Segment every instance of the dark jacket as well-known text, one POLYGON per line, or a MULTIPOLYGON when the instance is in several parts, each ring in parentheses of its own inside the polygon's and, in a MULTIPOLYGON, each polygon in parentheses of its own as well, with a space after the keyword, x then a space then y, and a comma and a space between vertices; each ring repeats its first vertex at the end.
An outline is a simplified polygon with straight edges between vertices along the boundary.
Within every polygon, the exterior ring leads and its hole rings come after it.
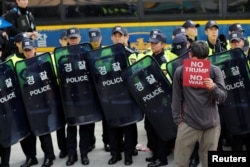
POLYGON ((10 38, 14 38, 14 36, 22 32, 32 32, 36 30, 36 27, 34 22, 34 18, 31 12, 26 8, 15 7, 9 12, 5 15, 5 19, 12 24, 12 26, 7 28, 6 30, 10 38))

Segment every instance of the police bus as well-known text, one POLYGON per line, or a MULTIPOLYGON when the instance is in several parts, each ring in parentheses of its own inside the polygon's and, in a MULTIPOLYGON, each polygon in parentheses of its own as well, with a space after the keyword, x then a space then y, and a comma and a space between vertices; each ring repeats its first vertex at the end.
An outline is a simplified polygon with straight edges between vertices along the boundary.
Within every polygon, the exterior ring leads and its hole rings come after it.
MULTIPOLYGON (((198 39, 206 39, 204 31, 204 24, 209 20, 216 20, 219 25, 219 33, 222 34, 228 35, 228 25, 235 23, 240 23, 245 31, 246 36, 250 37, 250 21, 249 17, 250 11, 250 0, 211 0, 207 1, 201 0, 116 0, 118 1, 110 0, 39 0, 33 1, 29 0, 29 5, 35 18, 37 25, 37 29, 40 35, 37 41, 38 51, 42 52, 53 51, 54 47, 59 46, 58 39, 61 32, 71 27, 78 27, 81 31, 82 37, 82 41, 88 41, 87 33, 89 28, 101 28, 103 36, 102 45, 108 45, 112 44, 110 37, 112 27, 119 25, 123 26, 127 28, 130 36, 130 41, 133 47, 143 50, 149 47, 147 42, 149 33, 153 28, 160 28, 167 36, 167 42, 168 44, 172 43, 171 35, 173 30, 183 24, 185 20, 191 19, 202 26, 198 28, 198 39)), ((11 0, 0 0, 3 12, 6 8, 5 2, 11 0)))

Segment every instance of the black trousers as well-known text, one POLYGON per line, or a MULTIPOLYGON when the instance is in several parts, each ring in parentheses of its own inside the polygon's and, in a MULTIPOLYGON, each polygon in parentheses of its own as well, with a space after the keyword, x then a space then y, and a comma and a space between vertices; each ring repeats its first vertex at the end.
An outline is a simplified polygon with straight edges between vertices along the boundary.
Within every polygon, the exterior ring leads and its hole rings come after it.
POLYGON ((103 131, 102 136, 102 140, 104 144, 104 145, 109 144, 110 146, 109 137, 109 133, 108 135, 109 131, 109 128, 106 120, 104 118, 102 121, 102 133, 103 131))
MULTIPOLYGON (((124 136, 125 136, 124 132, 124 128, 120 128, 120 131, 119 129, 118 134, 119 144, 123 152, 124 148, 124 136)), ((138 135, 137 124, 135 124, 135 125, 132 130, 132 131, 134 134, 132 135, 134 142, 133 140, 134 146, 134 150, 135 148, 138 143, 138 135)))
POLYGON ((0 150, 1 164, 2 167, 9 167, 10 156, 11 148, 12 147, 4 147, 0 146, 0 150))
POLYGON ((27 158, 31 158, 36 157, 36 136, 35 136, 31 134, 29 136, 25 138, 20 142, 21 146, 22 149, 24 153, 27 158))
MULTIPOLYGON (((88 125, 80 125, 79 128, 79 133, 80 139, 79 143, 80 151, 81 155, 87 155, 89 149, 91 145, 91 140, 90 142, 91 134, 91 129, 92 125, 90 124, 86 124, 88 125)), ((76 152, 77 146, 77 126, 68 126, 67 129, 67 152, 69 156, 75 155, 78 153, 76 152)))
POLYGON ((154 158, 158 159, 162 161, 167 161, 167 156, 169 152, 168 142, 167 141, 163 141, 159 136, 154 129, 152 125, 147 118, 146 116, 144 121, 145 125, 145 129, 147 134, 148 143, 147 144, 148 146, 151 150, 154 158))
POLYGON ((96 142, 95 131, 95 123, 88 124, 90 125, 90 137, 91 147, 93 144, 94 146, 96 142))
POLYGON ((243 148, 244 144, 246 147, 246 151, 250 151, 250 133, 246 133, 248 134, 237 135, 233 135, 232 138, 232 151, 243 151, 243 148))
MULTIPOLYGON (((31 158, 36 157, 36 136, 35 136, 31 134, 20 142, 24 153, 27 158, 31 158)), ((41 147, 44 153, 46 159, 47 158, 53 159, 55 158, 53 146, 51 135, 52 134, 47 134, 45 135, 39 136, 40 141, 41 143, 41 147)))
POLYGON ((59 150, 61 150, 61 151, 66 153, 67 152, 66 141, 66 134, 65 129, 66 131, 65 127, 62 128, 56 131, 57 141, 59 150))
POLYGON ((111 155, 114 156, 119 156, 121 153, 121 142, 122 144, 121 137, 121 131, 123 132, 124 136, 124 143, 123 141, 124 148, 124 152, 125 156, 132 156, 132 154, 136 144, 135 141, 135 136, 137 128, 136 127, 136 123, 122 127, 109 127, 108 129, 111 152, 111 155))

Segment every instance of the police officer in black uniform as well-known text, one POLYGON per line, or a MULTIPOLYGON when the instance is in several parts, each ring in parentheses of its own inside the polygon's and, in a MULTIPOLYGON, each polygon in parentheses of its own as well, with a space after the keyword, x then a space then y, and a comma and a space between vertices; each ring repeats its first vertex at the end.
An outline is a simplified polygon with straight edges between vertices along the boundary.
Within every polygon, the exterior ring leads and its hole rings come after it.
MULTIPOLYGON (((101 30, 98 28, 90 28, 88 34, 89 40, 93 50, 102 48, 102 37, 101 30)), ((110 146, 108 136, 107 122, 104 118, 102 121, 102 128, 103 132, 102 137, 104 145, 104 149, 106 152, 110 152, 110 146)), ((90 150, 92 150, 95 146, 96 139, 94 134, 95 124, 95 123, 92 124, 91 133, 91 145, 90 150)))
MULTIPOLYGON (((136 123, 132 123, 132 124, 121 127, 114 127, 108 126, 109 141, 110 143, 111 153, 112 157, 111 158, 108 162, 109 165, 112 165, 116 163, 122 159, 121 154, 122 148, 124 148, 125 159, 124 162, 125 165, 130 165, 133 163, 132 156, 136 143, 135 144, 136 135, 135 137, 136 131, 136 123), (124 136, 124 140, 123 142, 123 138, 124 136)), ((126 41, 126 37, 125 35, 127 32, 125 28, 121 26, 115 26, 112 30, 111 40, 112 40, 114 45, 119 43, 124 44, 126 41)))
POLYGON ((225 48, 221 46, 221 43, 219 37, 219 27, 216 21, 214 20, 210 20, 206 23, 205 28, 205 32, 207 36, 207 41, 209 48, 209 55, 210 55, 224 51, 225 51, 225 48))
POLYGON ((186 55, 188 51, 189 45, 188 40, 187 42, 187 37, 183 34, 179 34, 175 36, 172 42, 172 47, 171 51, 172 53, 177 55, 178 56, 183 56, 184 54, 186 55))
MULTIPOLYGON (((38 164, 38 161, 36 157, 36 138, 37 137, 32 134, 30 134, 30 135, 21 141, 21 146, 26 157, 26 161, 25 162, 21 167, 30 167, 30 166, 38 164)), ((11 55, 13 56, 9 58, 14 62, 14 63, 25 58, 35 56, 35 46, 34 41, 28 38, 24 37, 23 33, 17 35, 14 39, 15 39, 16 43, 22 38, 21 36, 23 36, 23 40, 21 43, 22 48, 23 52, 22 54, 20 50, 18 54, 11 55)), ((52 140, 50 133, 43 135, 39 136, 40 141, 41 143, 41 147, 45 155, 44 160, 42 167, 49 167, 53 165, 53 161, 55 158, 52 140)), ((27 35, 26 32, 25 35, 27 35)))
POLYGON ((8 51, 10 52, 6 52, 6 55, 9 55, 15 52, 16 50, 16 48, 14 44, 14 37, 18 34, 22 32, 26 32, 26 33, 30 38, 35 39, 38 37, 38 33, 36 30, 36 26, 34 20, 34 18, 30 10, 27 8, 28 4, 28 0, 16 0, 16 6, 5 15, 5 19, 12 24, 12 26, 7 28, 6 31, 9 37, 10 43, 8 48, 12 48, 8 51))
MULTIPOLYGON (((81 156, 81 162, 83 165, 87 165, 89 164, 89 160, 87 155, 89 151, 89 149, 91 145, 91 140, 90 142, 91 136, 91 124, 87 124, 85 125, 80 125, 79 128, 80 141, 79 144, 81 156)), ((77 148, 77 126, 67 126, 67 149, 68 159, 66 163, 67 166, 72 166, 78 159, 76 148, 77 148)), ((75 45, 80 44, 81 38, 80 30, 78 28, 74 28, 74 27, 67 30, 67 36, 68 44, 71 45, 75 45)))
POLYGON ((0 167, 9 167, 9 163, 10 157, 11 147, 4 147, 0 146, 0 152, 1 162, 0 167))
MULTIPOLYGON (((168 164, 167 156, 169 153, 168 142, 163 141, 159 136, 154 129, 152 124, 150 122, 146 116, 145 118, 145 129, 147 133, 148 142, 153 156, 151 157, 146 158, 146 161, 149 162, 148 167, 156 167, 166 165, 168 164)), ((149 41, 151 45, 152 55, 150 56, 154 57, 160 66, 167 63, 167 61, 165 55, 164 49, 166 41, 166 36, 162 33, 160 32, 151 34, 149 41)))
MULTIPOLYGON (((59 154, 59 158, 65 158, 67 155, 66 139, 66 134, 65 127, 62 128, 56 131, 57 141, 59 150, 60 150, 59 154)), ((59 39, 60 46, 65 47, 63 46, 67 46, 67 32, 65 31, 63 31, 60 36, 59 39)))
MULTIPOLYGON (((0 167, 9 167, 10 154, 11 150, 11 146, 7 147, 0 146, 0 154, 1 160, 0 167)), ((2 42, 4 41, 0 41, 0 58, 2 55, 2 45, 3 43, 2 42)))
MULTIPOLYGON (((133 61, 130 56, 132 55, 136 57, 137 59, 139 52, 140 51, 136 48, 132 47, 130 42, 129 39, 129 34, 127 28, 123 27, 124 35, 124 40, 123 44, 125 47, 125 48, 129 54, 127 55, 129 55, 129 59, 130 63, 133 63, 133 61)), ((134 150, 132 154, 133 156, 137 156, 138 154, 138 150, 137 152, 136 146, 138 143, 138 132, 136 123, 133 130, 134 134, 133 136, 134 138, 134 150)), ((124 148, 124 140, 123 142, 124 133, 121 129, 119 132, 121 148, 122 152, 124 148)))
MULTIPOLYGON (((248 132, 249 133, 237 134, 238 135, 232 134, 230 132, 231 139, 232 137, 231 141, 232 151, 242 151, 247 150, 245 151, 250 151, 250 133, 248 132), (243 145, 244 146, 245 144, 245 149, 244 149, 243 145)), ((239 31, 235 31, 231 33, 229 37, 229 41, 230 43, 231 49, 239 48, 243 50, 245 43, 245 38, 241 32, 239 31)), ((242 98, 241 100, 243 101, 242 98)))
POLYGON ((192 42, 197 40, 198 32, 197 28, 200 27, 200 24, 196 24, 191 20, 186 20, 184 24, 181 26, 184 27, 186 32, 187 38, 190 43, 192 43, 192 42))

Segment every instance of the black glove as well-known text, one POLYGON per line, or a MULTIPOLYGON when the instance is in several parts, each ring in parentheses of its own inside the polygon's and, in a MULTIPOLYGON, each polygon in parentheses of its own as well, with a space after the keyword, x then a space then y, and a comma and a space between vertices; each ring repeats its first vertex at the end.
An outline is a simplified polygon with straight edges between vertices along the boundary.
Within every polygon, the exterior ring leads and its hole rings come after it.
POLYGON ((227 45, 228 45, 226 37, 224 34, 220 34, 218 38, 219 38, 221 47, 226 50, 227 50, 227 45))

